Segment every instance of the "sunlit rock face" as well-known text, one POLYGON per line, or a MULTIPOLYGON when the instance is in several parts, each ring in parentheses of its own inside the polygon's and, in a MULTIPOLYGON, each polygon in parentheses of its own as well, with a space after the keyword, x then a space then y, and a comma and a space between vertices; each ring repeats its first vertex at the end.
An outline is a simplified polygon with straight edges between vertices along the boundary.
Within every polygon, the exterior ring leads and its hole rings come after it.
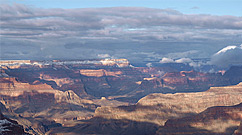
POLYGON ((166 122, 164 126, 159 129, 156 134, 159 135, 171 135, 190 134, 200 134, 209 135, 213 134, 218 135, 230 135, 234 133, 235 131, 235 134, 239 134, 241 127, 237 128, 239 126, 242 119, 242 103, 234 106, 227 106, 213 107, 209 108, 202 112, 198 114, 182 118, 175 119, 171 119, 166 122), (238 128, 236 132, 235 130, 238 128))
POLYGON ((166 120, 172 118, 178 118, 202 112, 207 108, 213 106, 233 105, 241 103, 241 85, 236 85, 228 87, 213 87, 209 89, 210 86, 217 86, 226 85, 240 81, 240 75, 239 75, 231 82, 231 74, 241 74, 232 68, 229 74, 212 73, 202 73, 194 71, 178 71, 171 68, 157 67, 132 67, 126 59, 119 60, 102 60, 80 61, 61 61, 57 60, 51 61, 13 61, 1 63, 0 74, 0 102, 7 107, 3 114, 18 121, 29 133, 34 134, 56 133, 60 134, 65 133, 83 133, 87 134, 90 130, 97 134, 111 134, 115 132, 126 134, 132 134, 136 133, 145 134, 155 134, 159 126, 163 126, 166 120), (176 93, 178 92, 187 92, 185 93, 176 93))
MULTIPOLYGON (((170 133, 185 134, 192 134, 196 133, 205 134, 226 135, 235 132, 239 132, 238 126, 241 120, 241 104, 242 100, 241 95, 241 84, 236 86, 221 87, 221 90, 219 87, 213 88, 206 92, 190 93, 181 93, 173 94, 175 97, 171 97, 172 94, 152 94, 141 99, 137 104, 133 105, 114 107, 103 106, 96 109, 94 117, 86 121, 81 121, 75 125, 63 128, 60 127, 52 128, 48 133, 60 134, 64 132, 71 134, 88 134, 86 133, 99 134, 120 134, 131 135, 137 133, 141 135, 149 134, 149 135, 170 133), (178 121, 174 123, 175 129, 170 128, 166 129, 166 124, 174 119, 178 121), (182 126, 190 123, 194 124, 191 126, 182 126), (184 116, 186 120, 179 122, 184 116), (214 106, 224 106, 222 107, 212 107, 214 106), (208 125, 213 124, 213 127, 208 125), (175 131, 178 127, 178 132, 175 131), (233 107, 227 107, 225 106, 232 106, 233 107)), ((104 97, 100 100, 106 100, 104 97)), ((172 122, 169 126, 173 126, 172 122)))
POLYGON ((41 83, 37 80, 32 83, 34 84, 25 83, 17 81, 18 80, 14 77, 1 77, 0 80, 1 85, 0 86, 0 92, 5 91, 20 91, 25 90, 23 91, 34 90, 53 90, 53 89, 50 85, 42 83, 41 83))
POLYGON ((242 133, 242 121, 241 121, 239 126, 237 130, 236 129, 233 135, 241 135, 242 133))
POLYGON ((156 93, 146 96, 138 101, 135 105, 127 106, 123 106, 112 108, 114 107, 101 107, 97 108, 95 112, 95 116, 102 117, 109 119, 127 119, 137 121, 156 123, 158 125, 164 125, 165 121, 171 118, 177 118, 191 115, 192 114, 200 113, 209 107, 216 106, 229 106, 238 104, 242 102, 242 97, 241 95, 242 91, 242 87, 241 83, 235 86, 219 87, 210 88, 208 91, 203 92, 191 93, 164 94, 156 93))
POLYGON ((21 87, 29 89, 55 89, 63 91, 70 90, 74 91, 79 97, 86 97, 90 96, 99 98, 104 97, 121 101, 136 102, 141 98, 151 93, 165 93, 188 92, 195 92, 208 90, 210 86, 217 86, 235 84, 241 81, 242 79, 238 74, 242 74, 242 73, 238 72, 240 68, 230 68, 232 69, 223 75, 219 73, 202 73, 194 71, 177 71, 168 67, 132 67, 126 59, 104 59, 104 60, 60 61, 61 60, 45 61, 1 61, 1 77, 5 77, 5 80, 3 80, 2 89, 9 87, 13 87, 14 85, 6 83, 8 77, 13 81, 17 87, 21 87), (235 78, 232 78, 233 74, 237 74, 235 78), (37 88, 30 88, 32 87, 39 87, 37 88), (15 78, 18 82, 14 81, 15 78), (12 67, 17 66, 19 67, 12 67))
POLYGON ((122 74, 122 72, 120 71, 113 72, 104 70, 104 69, 95 70, 83 69, 84 70, 80 70, 80 74, 82 75, 89 76, 97 77, 108 76, 118 76, 122 74))

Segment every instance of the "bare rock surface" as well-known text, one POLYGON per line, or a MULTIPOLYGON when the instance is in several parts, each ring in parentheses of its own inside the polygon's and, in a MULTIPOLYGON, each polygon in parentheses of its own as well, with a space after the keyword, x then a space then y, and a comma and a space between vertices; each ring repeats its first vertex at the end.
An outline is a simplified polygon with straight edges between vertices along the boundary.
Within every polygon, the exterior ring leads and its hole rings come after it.
POLYGON ((3 135, 26 135, 28 134, 24 132, 24 130, 23 126, 19 125, 18 122, 17 122, 6 117, 1 113, 1 109, 0 111, 0 134, 3 135))
POLYGON ((187 116, 193 114, 199 113, 203 111, 209 107, 216 106, 230 106, 238 104, 242 102, 242 87, 241 83, 235 86, 217 87, 211 88, 207 91, 203 92, 186 93, 166 94, 157 93, 151 94, 139 100, 137 104, 128 106, 112 107, 98 107, 95 112, 95 116, 106 118, 119 119, 127 119, 137 121, 156 123, 158 125, 164 125, 165 121, 172 118, 177 118, 187 116))
POLYGON ((242 119, 242 103, 234 106, 225 106, 211 107, 202 112, 198 114, 182 118, 168 120, 163 127, 162 127, 157 131, 157 135, 169 135, 192 134, 196 134, 213 135, 211 134, 218 135, 230 135, 234 133, 234 131, 236 135, 240 133, 241 126, 237 131, 235 131, 238 127, 239 126, 242 119))
POLYGON ((242 133, 242 121, 241 121, 239 126, 237 130, 235 131, 233 135, 241 135, 242 133))

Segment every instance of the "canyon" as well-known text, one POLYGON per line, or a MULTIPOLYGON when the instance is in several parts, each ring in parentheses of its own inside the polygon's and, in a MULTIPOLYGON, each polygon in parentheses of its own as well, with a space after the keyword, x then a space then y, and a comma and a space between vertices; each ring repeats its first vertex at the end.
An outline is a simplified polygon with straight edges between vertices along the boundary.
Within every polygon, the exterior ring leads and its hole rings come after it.
POLYGON ((2 109, 4 109, 4 107, 1 103, 0 107, 1 105, 0 116, 0 134, 3 135, 28 135, 28 133, 24 132, 24 130, 23 126, 19 125, 18 122, 15 121, 4 116, 1 112, 2 109))
POLYGON ((146 135, 151 134, 155 135, 188 134, 205 134, 210 135, 214 134, 221 135, 229 135, 235 133, 240 133, 241 127, 239 127, 240 123, 242 120, 242 105, 242 84, 238 84, 238 85, 222 87, 214 87, 205 92, 189 93, 166 94, 154 93, 156 94, 151 94, 139 100, 136 104, 116 107, 102 106, 97 108, 95 112, 94 117, 86 121, 79 121, 75 126, 65 127, 66 128, 57 127, 52 129, 47 133, 52 134, 59 134, 63 133, 78 134, 82 133, 85 134, 90 133, 87 131, 92 131, 93 134, 133 134, 137 133, 146 135))
POLYGON ((233 106, 234 109, 215 107, 221 109, 216 109, 230 114, 228 120, 234 124, 224 125, 224 134, 233 133, 238 134, 242 131, 239 127, 241 119, 241 114, 236 112, 241 109, 242 97, 242 67, 238 66, 232 67, 223 74, 219 73, 204 73, 193 70, 184 71, 180 71, 171 67, 134 67, 125 59, 106 59, 102 60, 75 60, 63 61, 59 60, 45 61, 0 61, 0 101, 4 109, 1 109, 2 113, 7 117, 15 120, 23 126, 24 130, 30 134, 125 134, 159 134, 168 133, 176 127, 185 130, 193 132, 201 130, 213 134, 216 128, 210 129, 206 128, 202 129, 200 125, 206 125, 200 119, 208 115, 212 123, 216 122, 225 124, 220 120, 214 119, 214 113, 205 113, 203 112, 215 111, 210 107, 219 106, 233 106), (177 121, 174 128, 170 126, 173 121, 177 121), (191 123, 179 124, 188 119, 191 123), (232 127, 228 132, 225 129, 232 127))
POLYGON ((204 92, 188 93, 164 94, 158 93, 150 94, 141 99, 134 105, 129 106, 109 107, 98 107, 95 112, 96 116, 105 118, 110 119, 128 119, 137 121, 148 122, 152 122, 158 125, 164 125, 167 120, 173 118, 183 117, 187 115, 191 115, 192 114, 201 112, 209 107, 216 106, 229 106, 238 104, 242 102, 242 95, 241 97, 242 89, 242 83, 234 86, 218 87, 212 87, 208 90, 204 92))
POLYGON ((169 135, 190 134, 195 134, 214 135, 218 135, 237 134, 241 133, 241 129, 240 125, 242 118, 242 103, 239 104, 234 106, 221 106, 211 107, 202 112, 198 114, 186 117, 175 119, 171 119, 167 121, 166 121, 165 125, 158 130, 156 134, 159 135, 169 135))

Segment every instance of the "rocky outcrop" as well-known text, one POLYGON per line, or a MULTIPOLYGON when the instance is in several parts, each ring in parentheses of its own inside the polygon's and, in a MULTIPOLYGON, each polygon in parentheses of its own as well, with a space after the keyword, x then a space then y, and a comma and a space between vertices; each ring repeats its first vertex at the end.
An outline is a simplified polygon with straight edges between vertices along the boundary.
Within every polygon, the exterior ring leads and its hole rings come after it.
POLYGON ((132 121, 123 119, 124 120, 106 119, 96 117, 88 121, 84 121, 80 122, 74 126, 70 127, 65 127, 53 128, 45 134, 49 134, 49 135, 53 134, 58 135, 62 135, 63 133, 68 134, 74 135, 87 134, 109 135, 154 135, 158 127, 159 126, 152 123, 132 121))
POLYGON ((90 100, 82 99, 72 91, 67 91, 63 92, 58 90, 34 90, 32 91, 0 91, 1 96, 0 97, 1 101, 5 106, 23 117, 39 117, 48 118, 49 120, 53 120, 59 123, 61 123, 66 120, 69 119, 85 119, 91 115, 94 111, 97 106, 90 100), (83 113, 78 113, 78 112, 82 112, 83 113))
POLYGON ((30 134, 31 133, 43 134, 48 131, 50 127, 57 126, 67 125, 72 122, 78 120, 83 120, 92 118, 94 111, 99 105, 94 104, 91 100, 82 99, 78 96, 72 91, 67 91, 63 92, 58 90, 52 90, 50 93, 50 90, 39 90, 37 91, 27 91, 22 93, 14 91, 14 94, 10 92, 9 95, 3 94, 1 92, 0 100, 6 107, 8 111, 8 115, 14 116, 17 121, 27 129, 31 130, 30 134), (50 122, 44 122, 48 120, 50 122))
MULTIPOLYGON (((212 135, 210 134, 219 135, 230 135, 234 133, 235 129, 239 126, 240 122, 242 119, 242 102, 241 104, 234 106, 226 106, 212 107, 207 109, 199 114, 186 117, 177 119, 171 119, 166 122, 164 126, 157 131, 157 135, 170 135, 191 134, 195 134, 212 135)), ((238 133, 241 131, 235 131, 238 133)))
POLYGON ((101 117, 109 119, 127 119, 135 121, 146 122, 156 123, 158 125, 164 125, 165 121, 172 118, 177 118, 187 116, 201 112, 205 110, 206 108, 214 106, 229 106, 237 104, 242 102, 242 95, 241 97, 242 89, 242 85, 241 84, 234 86, 220 87, 212 88, 206 92, 188 93, 164 94, 157 93, 151 94, 139 100, 137 104, 128 106, 112 107, 101 107, 97 108, 95 112, 95 116, 101 117))
POLYGON ((107 71, 103 69, 94 70, 86 69, 82 69, 81 71, 80 69, 80 73, 81 75, 90 76, 96 77, 109 76, 118 76, 122 74, 122 72, 120 71, 113 72, 107 71))
POLYGON ((239 126, 237 130, 235 131, 233 135, 241 135, 242 133, 242 121, 241 121, 239 126))
POLYGON ((23 91, 34 90, 51 90, 53 89, 50 85, 41 83, 37 80, 32 83, 34 84, 25 83, 17 81, 15 77, 1 77, 0 80, 1 85, 0 86, 0 91, 16 91, 14 90, 20 91, 25 90, 23 91))
POLYGON ((6 66, 11 69, 20 68, 18 67, 32 66, 36 66, 42 68, 51 65, 79 65, 83 66, 87 65, 87 66, 91 65, 104 66, 112 66, 123 67, 127 67, 131 65, 127 59, 101 59, 99 60, 72 60, 66 61, 58 60, 40 61, 22 60, 8 60, 0 61, 0 66, 6 66))
MULTIPOLYGON (((238 126, 242 117, 241 104, 230 107, 225 106, 234 105, 242 102, 241 91, 242 93, 242 86, 240 84, 235 86, 221 87, 212 88, 208 91, 205 92, 191 93, 163 94, 151 94, 141 99, 137 104, 133 105, 114 107, 106 106, 98 107, 95 112, 95 116, 91 120, 77 122, 76 125, 65 127, 52 128, 47 134, 59 134, 63 133, 76 134, 125 134, 129 135, 134 134, 148 134, 146 135, 171 133, 178 134, 199 134, 216 135, 231 134, 234 132, 239 132, 238 126), (212 106, 222 105, 222 107, 212 107, 212 106), (160 128, 158 126, 163 126, 166 121, 165 127, 160 128), (167 128, 167 124, 172 127, 167 128), (168 122, 172 120, 172 123, 168 122)), ((108 100, 105 98, 100 99, 103 101, 108 100)))
MULTIPOLYGON (((236 68, 231 68, 228 72, 223 75, 219 73, 201 73, 193 70, 189 71, 181 71, 179 72, 171 68, 159 67, 131 67, 129 63, 126 59, 104 59, 106 60, 66 61, 55 60, 51 61, 26 61, 26 63, 23 61, 15 61, 6 62, 1 64, 1 76, 7 78, 9 77, 19 81, 17 82, 11 81, 17 84, 16 85, 20 84, 23 88, 36 89, 30 87, 39 87, 39 89, 48 89, 45 87, 51 87, 53 89, 57 89, 62 91, 71 90, 75 92, 79 96, 83 98, 86 97, 94 97, 98 98, 105 97, 121 101, 136 102, 141 98, 151 93, 165 93, 188 92, 195 92, 208 90, 210 86, 220 86, 233 84, 237 84, 240 79, 240 67, 236 68), (238 71, 238 75, 233 79, 230 74, 238 71), (11 66, 15 66, 18 65, 18 68, 11 68, 11 66)), ((1 86, 7 88, 13 86, 11 83, 5 83, 1 86)))
POLYGON ((26 135, 28 134, 24 132, 23 126, 19 125, 17 122, 6 117, 1 113, 1 109, 0 111, 0 134, 3 135, 26 135))
POLYGON ((16 78, 11 77, 7 78, 0 78, 1 83, 0 88, 0 102, 5 105, 10 115, 14 116, 16 120, 22 124, 25 128, 29 129, 30 127, 35 128, 33 133, 37 132, 38 134, 42 134, 47 131, 43 129, 41 130, 39 129, 46 126, 37 126, 44 121, 48 120, 49 121, 54 121, 54 123, 62 123, 62 124, 66 121, 70 121, 84 119, 88 119, 93 116, 94 111, 98 105, 94 104, 91 100, 81 98, 75 93, 71 90, 62 91, 53 89, 50 85, 46 84, 36 81, 31 84, 18 81, 16 78))
POLYGON ((1 78, 1 83, 0 96, 0 102, 5 105, 7 109, 6 113, 13 117, 29 131, 29 133, 38 134, 43 134, 51 129, 50 128, 70 125, 73 121, 84 120, 92 118, 95 110, 99 106, 110 106, 125 105, 125 103, 110 100, 106 99, 97 100, 93 100, 81 98, 76 93, 71 90, 60 91, 60 90, 53 89, 50 85, 41 83, 40 82, 31 84, 19 82, 16 78, 1 78))
POLYGON ((49 61, 16 61, 0 63, 0 97, 1 103, 5 105, 7 114, 16 120, 33 134, 58 133, 58 131, 77 133, 81 132, 86 133, 91 130, 95 130, 95 133, 106 134, 111 134, 115 132, 122 134, 126 133, 131 134, 135 132, 147 134, 156 132, 143 128, 148 127, 152 129, 157 129, 157 126, 163 126, 167 119, 184 117, 199 113, 212 106, 221 106, 234 105, 242 102, 241 91, 242 86, 240 85, 225 87, 213 87, 209 89, 210 86, 218 86, 238 83, 240 79, 240 70, 231 68, 229 73, 223 75, 219 73, 212 74, 193 71, 178 71, 170 68, 158 67, 132 67, 127 60, 123 59, 113 60, 105 59, 107 60, 67 61, 54 60, 49 61), (234 79, 232 75, 238 73, 234 79), (205 92, 197 92, 206 90, 210 89, 205 92), (187 92, 185 93, 176 93, 178 92, 187 92))

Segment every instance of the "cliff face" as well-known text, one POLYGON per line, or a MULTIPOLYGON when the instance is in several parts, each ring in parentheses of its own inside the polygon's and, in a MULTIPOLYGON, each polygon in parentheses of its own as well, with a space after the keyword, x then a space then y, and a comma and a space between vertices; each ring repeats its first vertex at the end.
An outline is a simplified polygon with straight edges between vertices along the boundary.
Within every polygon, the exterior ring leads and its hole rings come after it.
POLYGON ((241 135, 242 133, 242 121, 241 121, 239 126, 237 130, 235 131, 233 135, 241 135))
POLYGON ((90 76, 96 77, 109 76, 118 76, 122 74, 122 72, 120 71, 113 72, 107 71, 103 69, 96 70, 82 69, 81 71, 80 69, 80 73, 81 75, 90 76))
MULTIPOLYGON (((104 100, 100 100, 100 101, 96 99, 94 104, 93 100, 88 99, 89 97, 84 98, 80 98, 76 93, 71 90, 60 91, 60 90, 53 89, 51 85, 41 82, 37 80, 31 83, 24 83, 13 77, 2 77, 0 80, 0 102, 5 105, 7 109, 5 112, 8 115, 12 117, 22 124, 25 128, 29 130, 29 133, 38 134, 43 134, 48 131, 52 127, 58 127, 64 125, 72 125, 73 121, 89 119, 93 117, 94 112, 97 107, 101 105, 108 105, 111 106, 122 105, 126 104, 116 101, 104 100)), ((72 88, 79 88, 76 85, 72 88)))
POLYGON ((218 74, 202 73, 194 71, 187 71, 175 72, 175 70, 171 68, 151 67, 153 68, 143 67, 131 67, 128 61, 124 59, 112 60, 74 61, 25 61, 10 61, 9 63, 6 61, 1 63, 1 76, 5 78, 0 89, 5 89, 8 87, 14 90, 14 85, 17 87, 23 87, 23 89, 55 89, 63 91, 70 90, 74 91, 79 96, 84 98, 91 96, 99 98, 104 97, 121 101, 137 102, 141 98, 151 93, 157 92, 158 93, 194 92, 203 91, 207 90, 211 86, 217 86, 235 84, 242 80, 238 74, 236 78, 232 78, 233 70, 240 71, 236 68, 233 68, 224 75, 218 74), (17 82, 12 79, 13 84, 6 83, 8 76, 19 81, 17 82), (13 66, 19 66, 17 67, 11 67, 13 66), (31 88, 33 87, 39 87, 37 88, 31 88))
POLYGON ((109 119, 127 119, 136 121, 149 122, 155 123, 159 125, 163 125, 167 119, 173 118, 177 118, 187 116, 195 113, 199 113, 209 107, 216 106, 228 106, 237 104, 242 102, 242 95, 241 97, 242 88, 241 84, 235 86, 221 87, 211 88, 207 92, 187 93, 165 94, 155 93, 151 94, 139 100, 137 104, 129 106, 123 106, 112 108, 114 107, 101 107, 97 108, 95 112, 95 116, 101 117, 109 119))
POLYGON ((226 107, 227 106, 216 107, 212 107, 207 109, 199 114, 186 117, 177 119, 173 119, 169 120, 165 123, 164 127, 162 127, 157 131, 157 135, 173 135, 178 134, 176 135, 183 134, 205 134, 203 135, 209 134, 226 135, 230 135, 234 133, 234 130, 237 135, 240 131, 240 127, 236 132, 235 129, 239 126, 240 122, 242 119, 242 103, 238 105, 226 107))
POLYGON ((24 132, 23 126, 19 125, 17 122, 6 117, 1 113, 1 109, 0 111, 0 134, 3 135, 26 135, 28 134, 24 132))
POLYGON ((240 74, 231 82, 234 72, 228 73, 223 75, 219 74, 201 73, 194 71, 184 71, 178 72, 170 68, 152 67, 154 68, 142 67, 131 67, 128 61, 122 59, 120 60, 67 61, 13 61, 9 63, 0 63, 0 102, 6 106, 6 110, 3 114, 16 120, 33 134, 58 133, 64 132, 68 134, 71 130, 73 134, 84 133, 94 130, 93 133, 99 134, 110 134, 117 132, 120 134, 133 134, 136 132, 142 134, 155 133, 158 127, 163 125, 167 119, 184 117, 199 113, 212 106, 221 106, 234 105, 242 102, 241 92, 242 88, 241 84, 232 86, 222 87, 212 87, 206 91, 210 86, 225 85, 241 81, 240 74), (166 93, 175 93, 177 94, 164 94, 166 93), (191 91, 195 93, 186 93, 191 91), (185 93, 177 93, 178 92, 187 92, 185 93))
POLYGON ((0 80, 1 85, 0 86, 0 92, 3 91, 19 91, 26 90, 24 91, 33 90, 53 90, 53 88, 49 85, 41 83, 40 82, 36 80, 36 81, 32 83, 34 84, 25 83, 17 81, 15 77, 1 77, 0 80))
POLYGON ((92 119, 85 121, 80 121, 73 126, 52 128, 48 133, 53 134, 69 133, 72 134, 116 134, 123 135, 121 134, 129 135, 138 134, 142 135, 167 134, 194 134, 225 135, 240 132, 239 124, 242 118, 241 104, 242 100, 241 96, 242 88, 240 84, 236 86, 222 87, 220 90, 218 86, 216 90, 213 88, 206 92, 190 93, 170 94, 151 94, 141 99, 137 104, 133 105, 114 107, 103 106, 96 108, 95 115, 92 119), (218 105, 223 107, 212 107, 218 105), (227 107, 231 105, 237 105, 235 106, 227 107), (208 107, 212 108, 207 109, 208 107))
POLYGON ((157 130, 158 127, 159 126, 154 124, 146 122, 140 122, 127 120, 123 119, 123 120, 110 119, 96 118, 98 117, 90 119, 86 123, 85 121, 77 123, 75 126, 69 127, 53 128, 49 131, 46 133, 49 134, 62 135, 63 133, 66 134, 77 135, 84 134, 89 134, 108 135, 154 135, 156 130, 157 130))

